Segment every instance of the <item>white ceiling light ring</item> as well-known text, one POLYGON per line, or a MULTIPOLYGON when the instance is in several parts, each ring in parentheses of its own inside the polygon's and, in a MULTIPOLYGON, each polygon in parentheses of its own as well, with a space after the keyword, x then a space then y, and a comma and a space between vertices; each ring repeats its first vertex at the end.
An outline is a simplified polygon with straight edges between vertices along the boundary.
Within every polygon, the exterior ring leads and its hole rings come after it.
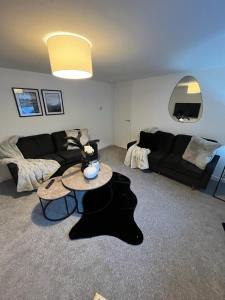
POLYGON ((55 76, 55 77, 67 79, 87 79, 92 77, 93 76, 92 73, 83 71, 81 70, 58 70, 51 73, 55 76))
POLYGON ((88 43, 89 43, 90 47, 93 47, 92 42, 87 38, 81 35, 74 33, 70 32, 66 32, 60 31, 58 32, 52 32, 45 35, 43 39, 44 43, 47 44, 48 39, 49 39, 55 36, 72 36, 82 39, 88 43))

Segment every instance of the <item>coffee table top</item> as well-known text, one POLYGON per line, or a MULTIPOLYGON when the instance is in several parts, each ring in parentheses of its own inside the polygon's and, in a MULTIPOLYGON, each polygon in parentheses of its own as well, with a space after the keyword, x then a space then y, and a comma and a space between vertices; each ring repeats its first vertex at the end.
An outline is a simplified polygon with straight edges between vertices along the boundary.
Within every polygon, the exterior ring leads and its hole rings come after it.
POLYGON ((76 165, 71 167, 65 171, 62 177, 62 181, 65 187, 66 187, 71 190, 86 191, 96 189, 104 185, 109 182, 112 177, 112 172, 113 174, 111 167, 106 164, 102 163, 100 163, 100 170, 98 174, 97 178, 90 180, 84 178, 83 174, 81 171, 81 165, 79 164, 76 165))
POLYGON ((71 191, 66 188, 62 183, 62 178, 63 177, 59 176, 50 179, 41 184, 38 189, 37 192, 38 197, 44 200, 49 200, 49 201, 58 199, 62 197, 64 197, 70 193, 71 191), (52 179, 54 179, 54 183, 47 189, 45 188, 47 185, 52 179))

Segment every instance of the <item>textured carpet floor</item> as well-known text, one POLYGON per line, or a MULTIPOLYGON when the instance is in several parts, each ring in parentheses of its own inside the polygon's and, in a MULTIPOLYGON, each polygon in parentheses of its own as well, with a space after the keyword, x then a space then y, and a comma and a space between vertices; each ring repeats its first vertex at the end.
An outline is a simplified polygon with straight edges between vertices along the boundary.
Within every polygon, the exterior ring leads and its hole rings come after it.
POLYGON ((135 219, 144 235, 144 241, 141 245, 133 246, 125 243, 116 238, 108 236, 103 236, 87 239, 71 241, 68 236, 70 230, 80 217, 76 214, 61 222, 53 223, 43 219, 38 200, 35 193, 25 193, 18 196, 11 181, 0 184, 0 300, 29 299, 62 299, 91 300, 97 291, 109 300, 146 300, 157 299, 178 300, 182 299, 205 300, 225 300, 225 233, 222 227, 221 223, 225 221, 225 203, 221 202, 202 192, 194 191, 179 183, 154 173, 144 173, 138 170, 131 170, 123 166, 124 150, 116 147, 111 147, 101 151, 101 159, 112 166, 113 170, 128 176, 131 180, 131 188, 137 196, 138 204, 135 213, 135 219))

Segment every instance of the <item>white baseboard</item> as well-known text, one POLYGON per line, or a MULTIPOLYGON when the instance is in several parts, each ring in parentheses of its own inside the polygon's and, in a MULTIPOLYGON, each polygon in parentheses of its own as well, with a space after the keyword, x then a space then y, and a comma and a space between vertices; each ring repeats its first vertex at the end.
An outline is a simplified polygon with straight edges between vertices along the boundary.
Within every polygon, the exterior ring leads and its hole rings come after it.
POLYGON ((113 145, 107 145, 100 148, 97 150, 102 150, 107 148, 115 146, 116 145, 111 144, 113 145))

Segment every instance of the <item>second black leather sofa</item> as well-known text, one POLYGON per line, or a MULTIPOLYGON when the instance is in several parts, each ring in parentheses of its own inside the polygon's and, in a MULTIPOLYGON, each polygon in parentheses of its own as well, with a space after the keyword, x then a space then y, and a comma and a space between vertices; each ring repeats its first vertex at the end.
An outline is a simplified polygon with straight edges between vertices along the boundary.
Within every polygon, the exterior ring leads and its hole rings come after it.
MULTIPOLYGON (((140 139, 139 146, 144 148, 148 148, 152 151, 148 156, 149 166, 150 170, 167 176, 183 183, 194 188, 206 188, 213 172, 219 160, 220 156, 216 155, 213 158, 206 166, 205 170, 198 169, 198 167, 183 159, 182 156, 191 139, 192 136, 188 135, 174 135, 170 133, 166 132, 158 131, 155 133, 149 133, 142 131, 140 134, 140 139)), ((128 148, 136 142, 132 142, 127 145, 128 148)))

